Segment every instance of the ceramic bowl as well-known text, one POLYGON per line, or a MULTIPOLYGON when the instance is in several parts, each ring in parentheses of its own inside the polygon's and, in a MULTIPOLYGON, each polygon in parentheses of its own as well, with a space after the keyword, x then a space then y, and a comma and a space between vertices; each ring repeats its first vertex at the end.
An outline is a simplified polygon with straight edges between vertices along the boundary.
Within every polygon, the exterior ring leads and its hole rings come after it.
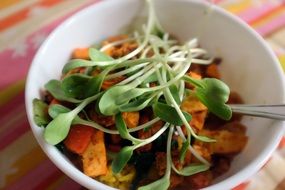
MULTIPOLYGON (((165 30, 177 37, 181 41, 185 41, 197 36, 202 47, 208 50, 211 54, 222 58, 221 71, 223 80, 229 85, 231 89, 238 92, 248 104, 263 104, 284 103, 285 91, 283 73, 279 63, 272 51, 258 34, 236 17, 216 6, 209 8, 209 4, 201 1, 187 0, 156 0, 155 5, 160 22, 165 30)), ((130 25, 144 7, 144 0, 105 0, 97 3, 81 11, 68 19, 53 31, 36 54, 27 77, 26 90, 26 108, 31 128, 40 146, 57 167, 74 180, 89 189, 106 190, 114 189, 85 175, 79 170, 60 152, 53 146, 46 143, 43 138, 43 129, 38 127, 33 121, 32 100, 40 97, 40 91, 46 82, 52 79, 60 77, 62 67, 69 59, 73 49, 77 47, 85 47, 100 41, 110 36, 122 33, 123 29, 130 25)), ((247 127, 247 133, 249 137, 249 141, 244 151, 235 158, 229 171, 214 181, 212 185, 204 189, 211 190, 224 190, 232 188, 248 179, 263 166, 277 146, 283 134, 284 128, 284 122, 251 117, 245 117, 242 121, 247 127)))

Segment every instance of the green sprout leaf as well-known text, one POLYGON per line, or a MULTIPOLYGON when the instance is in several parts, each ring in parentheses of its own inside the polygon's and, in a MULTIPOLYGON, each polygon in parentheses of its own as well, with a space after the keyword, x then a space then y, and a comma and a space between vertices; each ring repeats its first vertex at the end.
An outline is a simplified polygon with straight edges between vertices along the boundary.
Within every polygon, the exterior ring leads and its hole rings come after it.
POLYGON ((96 62, 105 61, 110 61, 114 60, 113 58, 102 52, 94 48, 89 48, 89 55, 92 61, 96 62))
MULTIPOLYGON (((131 100, 142 95, 146 95, 144 94, 149 91, 149 89, 141 88, 135 88, 131 89, 119 95, 118 96, 116 99, 116 103, 117 105, 121 105, 127 103, 131 100)), ((149 93, 154 93, 152 92, 151 92, 149 93)))
POLYGON ((132 136, 130 134, 127 129, 127 127, 124 121, 121 113, 119 113, 115 116, 115 120, 116 128, 118 129, 120 136, 124 139, 126 139, 132 141, 135 145, 140 143, 144 141, 145 140, 142 140, 135 138, 132 136))
POLYGON ((143 81, 144 84, 153 82, 157 82, 158 80, 157 76, 154 72, 154 74, 150 75, 147 79, 143 81))
MULTIPOLYGON (((183 121, 182 121, 174 107, 168 105, 163 103, 157 102, 153 105, 153 111, 156 117, 158 117, 162 120, 169 123, 174 125, 179 126, 183 125, 183 121)), ((186 112, 183 112, 184 115, 187 121, 190 121, 192 117, 191 116, 191 115, 186 112)))
POLYGON ((105 79, 105 78, 107 75, 113 68, 112 66, 105 68, 100 74, 92 78, 86 86, 87 88, 85 93, 85 97, 89 97, 94 95, 99 92, 105 79))
POLYGON ((122 106, 116 103, 116 100, 119 95, 128 91, 133 87, 126 85, 122 86, 114 86, 109 89, 104 93, 100 99, 98 104, 99 108, 99 111, 103 114, 108 116, 109 115, 116 115, 119 111, 119 106, 122 106))
POLYGON ((179 95, 179 91, 176 85, 171 85, 169 88, 170 91, 174 99, 179 106, 181 103, 181 101, 179 95))
POLYGON ((164 177, 154 182, 144 186, 139 187, 138 190, 167 190, 170 185, 170 180, 168 178, 164 177))
POLYGON ((92 77, 82 74, 73 74, 68 76, 63 79, 61 87, 65 94, 69 97, 80 99, 82 99, 86 98, 84 95, 85 90, 88 89, 89 86, 88 85, 90 81, 91 79, 92 81, 92 77))
POLYGON ((190 164, 190 165, 185 167, 180 170, 177 170, 173 164, 172 163, 172 167, 177 174, 184 176, 190 176, 201 172, 206 171, 210 168, 210 166, 203 164, 190 164))
POLYGON ((68 97, 62 89, 61 84, 61 82, 57 80, 50 80, 45 86, 45 88, 52 96, 58 100, 63 101, 71 102, 74 103, 78 103, 82 101, 71 97, 68 97))
POLYGON ((55 105, 51 105, 48 110, 48 113, 50 116, 51 117, 54 119, 55 118, 60 114, 62 113, 66 113, 72 110, 70 110, 70 109, 58 104, 53 104, 55 105))
MULTIPOLYGON (((46 141, 50 144, 55 145, 59 143, 65 139, 69 131, 70 127, 73 122, 74 118, 75 119, 79 120, 80 119, 77 115, 85 106, 94 101, 102 94, 100 93, 99 93, 82 101, 76 108, 71 111, 65 113, 61 113, 56 116, 47 126, 45 129, 44 133, 44 137, 46 141)), ((56 111, 62 110, 63 110, 61 106, 61 108, 56 110, 52 112, 50 110, 51 115, 55 116, 57 114, 56 111)))
POLYGON ((213 113, 219 117, 225 120, 230 120, 232 116, 232 112, 231 107, 223 103, 221 103, 213 99, 214 98, 207 97, 207 95, 202 92, 204 91, 197 90, 197 96, 202 103, 206 106, 208 107, 209 111, 213 113))
POLYGON ((120 150, 120 151, 116 156, 111 165, 112 170, 114 173, 118 173, 121 172, 121 171, 127 164, 133 154, 134 147, 132 146, 125 146, 125 147, 120 150))
POLYGON ((69 61, 63 68, 62 73, 65 74, 69 72, 70 70, 81 67, 89 67, 96 66, 93 61, 86 60, 80 59, 73 59, 69 61))
POLYGON ((41 100, 35 98, 34 100, 33 98, 33 114, 34 114, 33 118, 35 123, 39 126, 43 126, 47 125, 50 121, 50 118, 48 114, 48 105, 44 102, 41 100))
POLYGON ((152 100, 152 97, 142 97, 144 98, 139 98, 134 100, 127 104, 125 104, 119 107, 119 110, 122 112, 126 112, 139 111, 143 109, 149 105, 152 100))
POLYGON ((213 113, 219 117, 225 120, 229 120, 232 116, 232 112, 231 108, 225 103, 227 102, 229 97, 230 91, 229 87, 223 82, 217 79, 213 78, 205 78, 201 80, 194 79, 190 77, 185 75, 183 79, 192 84, 195 85, 196 89, 195 88, 195 93, 198 98, 204 105, 208 107, 209 111, 213 113))
POLYGON ((75 74, 68 76, 67 77, 63 79, 61 87, 65 94, 70 97, 79 99, 83 99, 87 98, 96 94, 100 91, 102 84, 106 76, 111 70, 114 67, 107 67, 109 68, 105 68, 103 72, 94 77, 92 77, 82 74, 75 74))
POLYGON ((188 140, 187 140, 185 141, 184 141, 180 152, 179 157, 180 162, 184 162, 184 161, 186 154, 187 151, 190 144, 188 140))
POLYGON ((69 71, 76 68, 83 67, 90 67, 99 65, 104 66, 99 63, 102 62, 110 62, 114 61, 113 58, 96 49, 92 48, 90 48, 89 51, 89 55, 91 59, 91 61, 87 60, 79 59, 73 59, 68 62, 64 67, 62 73, 66 74, 69 71))
POLYGON ((72 112, 67 112, 69 113, 64 113, 60 114, 53 120, 49 123, 45 129, 44 134, 45 141, 52 145, 55 145, 59 143, 65 139, 68 134, 69 130, 73 120, 76 115, 72 112))

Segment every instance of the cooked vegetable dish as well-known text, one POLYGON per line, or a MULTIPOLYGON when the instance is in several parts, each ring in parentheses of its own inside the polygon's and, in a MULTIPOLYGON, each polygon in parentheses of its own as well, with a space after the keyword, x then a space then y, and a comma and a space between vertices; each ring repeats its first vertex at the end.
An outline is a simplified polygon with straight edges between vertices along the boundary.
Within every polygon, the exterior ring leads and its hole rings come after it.
POLYGON ((146 0, 149 11, 147 23, 142 27, 142 31, 110 37, 103 41, 98 45, 87 47, 80 47, 74 50, 69 61, 63 68, 61 79, 51 79, 42 90, 42 99, 34 99, 33 103, 35 123, 44 129, 43 136, 47 143, 54 145, 74 163, 84 174, 110 186, 120 189, 158 190, 175 189, 199 189, 210 185, 214 179, 229 170, 232 159, 243 150, 247 143, 246 128, 240 123, 241 115, 232 114, 231 108, 227 104, 243 103, 241 97, 235 92, 231 92, 227 85, 221 81, 221 75, 218 68, 223 59, 210 57, 205 49, 200 48, 197 39, 192 39, 185 43, 181 43, 175 38, 163 30, 158 21, 151 0, 146 0))

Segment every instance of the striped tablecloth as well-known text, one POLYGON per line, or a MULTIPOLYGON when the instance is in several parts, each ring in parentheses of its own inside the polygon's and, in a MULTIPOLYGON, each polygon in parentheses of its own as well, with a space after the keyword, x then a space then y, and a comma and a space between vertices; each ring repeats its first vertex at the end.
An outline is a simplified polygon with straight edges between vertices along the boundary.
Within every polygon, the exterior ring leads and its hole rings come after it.
MULTIPOLYGON (((100 0, 0 0, 0 113, 0 189, 15 190, 21 190, 64 189, 73 190, 83 189, 80 185, 73 181, 56 168, 41 150, 31 133, 25 112, 24 103, 24 92, 25 80, 28 69, 34 55, 38 48, 52 30, 65 19, 75 12, 91 4, 97 3, 100 0)), ((285 0, 212 0, 214 2, 240 17, 259 32, 271 46, 277 54, 284 69, 285 69, 285 0)), ((235 188, 235 190, 285 190, 285 137, 279 147, 265 166, 251 179, 235 188)))

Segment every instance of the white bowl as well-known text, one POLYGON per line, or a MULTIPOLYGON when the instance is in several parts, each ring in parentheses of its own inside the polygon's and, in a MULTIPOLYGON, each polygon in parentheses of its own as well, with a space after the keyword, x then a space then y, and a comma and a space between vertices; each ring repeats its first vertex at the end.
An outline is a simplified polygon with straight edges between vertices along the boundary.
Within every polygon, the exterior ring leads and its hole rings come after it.
MULTIPOLYGON (((163 27, 182 41, 195 37, 199 37, 201 46, 216 56, 222 57, 223 61, 221 68, 223 79, 232 89, 242 95, 246 103, 268 104, 273 103, 284 103, 285 94, 283 72, 274 54, 259 35, 237 18, 218 7, 214 7, 210 16, 205 13, 209 11, 208 4, 200 1, 180 0, 156 0, 156 7, 157 13, 163 27)), ((72 50, 77 47, 85 47, 113 35, 119 34, 122 29, 129 25, 144 5, 144 1, 138 0, 110 0, 100 2, 81 11, 64 22, 51 34, 42 46, 35 57, 29 72, 26 85, 26 109, 32 130, 39 144, 55 165, 74 180, 89 189, 113 189, 88 177, 74 167, 72 163, 53 146, 46 143, 43 138, 43 130, 34 124, 33 120, 32 105, 33 98, 40 98, 40 90, 48 80, 60 77, 61 69, 70 57, 72 50)), ((214 184, 205 189, 209 190, 218 190, 229 189, 246 180, 261 168, 268 159, 280 140, 284 130, 284 122, 257 118, 245 117, 242 122, 248 127, 247 132, 249 139, 248 145, 243 152, 234 159, 231 170, 216 180, 214 184)))

